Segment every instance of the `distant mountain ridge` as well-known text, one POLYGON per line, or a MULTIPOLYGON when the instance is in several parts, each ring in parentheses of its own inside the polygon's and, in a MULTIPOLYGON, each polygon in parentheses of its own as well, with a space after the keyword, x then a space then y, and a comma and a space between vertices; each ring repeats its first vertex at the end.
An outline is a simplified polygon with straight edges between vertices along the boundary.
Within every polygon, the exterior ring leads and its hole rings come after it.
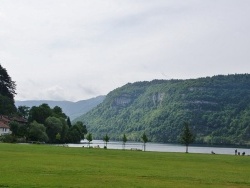
POLYGON ((70 117, 71 120, 73 120, 79 116, 83 115, 84 114, 95 107, 102 102, 105 98, 105 96, 99 96, 97 97, 85 100, 81 100, 76 102, 67 101, 63 101, 45 100, 37 100, 15 101, 15 105, 18 107, 19 106, 26 106, 30 107, 34 106, 38 106, 44 103, 48 104, 51 108, 57 106, 61 107, 63 111, 66 115, 70 117))
POLYGON ((76 119, 86 123, 88 131, 92 133, 95 139, 102 139, 105 134, 108 134, 112 140, 121 139, 124 133, 129 140, 139 140, 144 132, 147 134, 150 141, 170 143, 177 143, 180 134, 182 130, 184 121, 190 122, 191 127, 196 135, 196 143, 207 144, 219 144, 250 145, 250 74, 237 74, 233 75, 221 75, 196 79, 178 80, 158 80, 129 83, 110 92, 102 103, 85 114, 76 119))

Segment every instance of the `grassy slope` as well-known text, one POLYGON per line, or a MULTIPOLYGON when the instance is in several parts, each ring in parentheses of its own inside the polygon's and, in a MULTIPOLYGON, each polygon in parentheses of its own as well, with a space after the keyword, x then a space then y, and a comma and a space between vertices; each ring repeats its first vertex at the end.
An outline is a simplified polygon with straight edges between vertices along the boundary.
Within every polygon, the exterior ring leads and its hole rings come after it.
POLYGON ((97 187, 178 187, 250 187, 250 156, 244 156, 216 155, 198 154, 172 153, 145 152, 97 149, 79 148, 67 148, 43 145, 32 145, 6 144, 0 143, 0 187, 97 187))

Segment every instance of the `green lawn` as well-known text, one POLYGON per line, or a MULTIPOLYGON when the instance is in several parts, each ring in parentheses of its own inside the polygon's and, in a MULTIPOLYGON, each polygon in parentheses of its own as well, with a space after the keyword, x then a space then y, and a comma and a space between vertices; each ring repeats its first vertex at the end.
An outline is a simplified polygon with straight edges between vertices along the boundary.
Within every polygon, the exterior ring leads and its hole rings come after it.
POLYGON ((22 187, 26 188, 31 187, 75 187, 122 187, 126 188, 131 187, 165 187, 226 187, 250 187, 250 156, 244 156, 222 155, 198 154, 170 153, 131 151, 78 148, 58 147, 54 146, 44 145, 8 144, 0 143, 0 187, 22 187))

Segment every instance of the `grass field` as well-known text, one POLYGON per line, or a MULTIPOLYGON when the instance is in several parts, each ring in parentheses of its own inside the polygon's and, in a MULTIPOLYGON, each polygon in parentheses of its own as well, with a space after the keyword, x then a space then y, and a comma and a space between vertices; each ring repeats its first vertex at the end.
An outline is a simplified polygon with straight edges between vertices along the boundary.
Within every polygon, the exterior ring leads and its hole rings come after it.
POLYGON ((126 188, 131 187, 165 187, 226 187, 250 187, 250 156, 219 155, 199 154, 171 153, 148 152, 136 151, 110 150, 98 149, 60 147, 45 145, 7 144, 0 143, 0 187, 22 187, 26 188, 33 187, 67 187, 71 188, 80 187, 122 187, 126 188))

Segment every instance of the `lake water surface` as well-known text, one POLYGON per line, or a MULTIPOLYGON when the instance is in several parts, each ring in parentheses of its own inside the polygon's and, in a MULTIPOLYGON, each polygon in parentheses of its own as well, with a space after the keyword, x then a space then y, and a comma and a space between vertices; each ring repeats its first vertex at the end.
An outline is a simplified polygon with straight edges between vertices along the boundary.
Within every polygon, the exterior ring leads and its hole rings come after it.
MULTIPOLYGON (((236 151, 241 153, 245 151, 246 155, 250 155, 250 148, 240 148, 234 147, 236 148, 225 147, 211 147, 193 146, 189 146, 189 150, 188 148, 189 153, 211 153, 212 151, 216 154, 227 154, 234 155, 235 153, 235 149, 237 149, 238 150, 236 151)), ((147 144, 146 142, 146 151, 167 152, 185 152, 186 148, 185 146, 177 144, 172 144, 152 143, 148 142, 147 144)), ((130 150, 130 149, 134 149, 143 150, 143 143, 139 142, 126 142, 125 149, 130 150)), ((123 149, 123 147, 122 142, 116 141, 111 141, 107 144, 108 149, 123 149)), ((93 140, 90 145, 90 146, 95 147, 99 146, 101 148, 105 147, 104 146, 104 142, 101 140, 93 140)), ((87 140, 83 140, 80 144, 68 144, 69 147, 88 147, 88 142, 87 140)))

